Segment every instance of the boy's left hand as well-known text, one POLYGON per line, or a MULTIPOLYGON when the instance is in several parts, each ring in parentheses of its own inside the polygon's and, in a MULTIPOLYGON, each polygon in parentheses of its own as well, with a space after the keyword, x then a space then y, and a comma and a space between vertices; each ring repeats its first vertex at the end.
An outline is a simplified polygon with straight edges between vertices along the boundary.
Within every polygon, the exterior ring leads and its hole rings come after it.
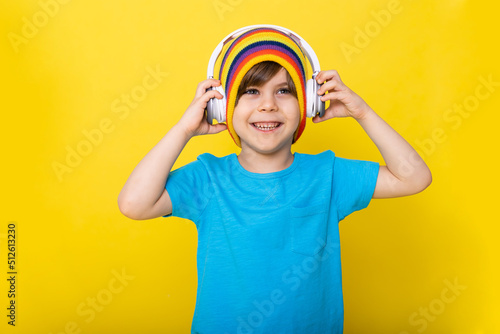
POLYGON ((329 100, 330 104, 323 117, 315 116, 312 120, 316 123, 337 117, 352 117, 358 120, 363 119, 365 116, 371 109, 365 101, 342 82, 338 73, 336 70, 331 70, 327 71, 321 71, 316 77, 316 81, 322 85, 318 91, 318 95, 326 94, 320 98, 325 102, 329 100))

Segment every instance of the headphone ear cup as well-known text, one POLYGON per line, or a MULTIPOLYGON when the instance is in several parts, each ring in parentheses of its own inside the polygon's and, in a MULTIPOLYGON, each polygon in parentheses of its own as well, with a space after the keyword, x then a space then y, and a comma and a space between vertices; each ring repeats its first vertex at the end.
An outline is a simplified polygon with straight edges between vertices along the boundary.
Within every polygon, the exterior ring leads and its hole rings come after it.
POLYGON ((306 84, 306 104, 307 108, 306 112, 306 116, 310 118, 317 116, 315 115, 323 116, 325 112, 325 102, 321 101, 321 97, 317 93, 321 85, 318 84, 315 79, 309 79, 306 84))
POLYGON ((217 123, 222 123, 226 121, 226 98, 222 86, 215 86, 217 87, 212 87, 207 90, 217 90, 223 97, 222 99, 212 98, 207 102, 207 120, 209 124, 213 124, 213 119, 216 119, 217 123))
POLYGON ((309 119, 310 118, 314 116, 314 102, 315 101, 314 94, 314 81, 313 79, 309 79, 306 84, 306 115, 309 119))
POLYGON ((315 95, 317 100, 316 107, 316 113, 322 118, 325 113, 325 102, 321 100, 321 95, 316 94, 321 86, 321 85, 316 82, 316 80, 314 80, 314 81, 316 85, 315 95))

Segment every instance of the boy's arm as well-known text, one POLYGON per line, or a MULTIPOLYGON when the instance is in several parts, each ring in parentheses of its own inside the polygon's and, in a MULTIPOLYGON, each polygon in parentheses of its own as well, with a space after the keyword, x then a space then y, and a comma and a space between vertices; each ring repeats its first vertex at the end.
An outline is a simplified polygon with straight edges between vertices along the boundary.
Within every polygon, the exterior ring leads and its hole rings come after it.
POLYGON ((205 119, 204 112, 208 101, 212 98, 222 98, 221 94, 215 90, 206 91, 209 87, 221 85, 218 80, 210 79, 202 82, 198 85, 194 99, 181 118, 139 163, 130 175, 118 197, 118 205, 121 212, 129 218, 138 220, 149 219, 163 216, 172 213, 172 203, 165 187, 168 176, 179 155, 189 140, 194 136, 221 132, 227 128, 225 124, 210 125, 205 119))
POLYGON ((322 101, 330 100, 330 105, 321 119, 317 115, 312 121, 319 122, 336 117, 352 117, 357 120, 379 150, 386 164, 380 168, 373 198, 389 198, 410 195, 420 192, 430 185, 432 179, 431 172, 423 160, 408 142, 393 129, 366 104, 364 100, 346 86, 341 80, 337 72, 333 70, 320 72, 316 77, 317 83, 324 83, 318 91, 319 96, 325 94, 321 97, 322 101))

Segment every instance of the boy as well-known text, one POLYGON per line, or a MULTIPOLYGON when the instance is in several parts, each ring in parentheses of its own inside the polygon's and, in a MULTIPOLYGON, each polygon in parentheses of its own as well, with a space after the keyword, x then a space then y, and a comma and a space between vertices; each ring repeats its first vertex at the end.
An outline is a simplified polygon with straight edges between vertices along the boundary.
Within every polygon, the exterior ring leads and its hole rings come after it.
POLYGON ((179 121, 141 161, 131 174, 118 198, 120 210, 131 219, 145 219, 173 215, 189 219, 195 223, 198 231, 198 251, 197 255, 198 285, 196 306, 191 331, 197 333, 343 333, 343 310, 338 222, 354 211, 366 208, 371 198, 385 198, 409 195, 422 191, 431 183, 431 172, 412 147, 386 123, 356 94, 345 85, 335 70, 320 72, 315 79, 321 86, 317 93, 323 101, 331 101, 323 117, 315 116, 312 121, 319 122, 336 117, 352 117, 359 123, 380 150, 387 166, 380 166, 376 163, 338 158, 330 150, 317 155, 291 153, 291 145, 299 139, 305 125, 304 55, 281 35, 273 37, 268 30, 246 33, 239 37, 241 51, 234 45, 226 49, 219 71, 221 80, 207 79, 198 85, 194 99, 179 121), (208 154, 199 155, 198 160, 172 172, 171 168, 185 145, 193 136, 218 133, 227 129, 241 150, 240 154, 218 158, 208 154), (223 99, 221 92, 207 89, 223 84, 227 95, 227 124, 209 125, 203 112, 211 98, 223 99), (248 65, 249 70, 241 70, 244 66, 231 66, 238 61, 248 65), (248 45, 258 45, 258 51, 249 52, 248 45), (276 44, 282 45, 286 53, 277 52, 276 44))

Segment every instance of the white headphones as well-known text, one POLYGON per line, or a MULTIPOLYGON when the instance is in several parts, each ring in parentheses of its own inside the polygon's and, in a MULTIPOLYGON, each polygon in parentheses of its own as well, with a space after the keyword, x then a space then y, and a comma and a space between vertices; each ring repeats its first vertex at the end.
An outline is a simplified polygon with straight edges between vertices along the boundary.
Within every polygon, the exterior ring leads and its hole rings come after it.
MULTIPOLYGON (((286 34, 298 44, 307 57, 312 67, 313 73, 312 78, 307 81, 306 86, 306 104, 307 108, 306 113, 306 117, 313 117, 317 115, 323 116, 325 112, 325 102, 321 101, 317 92, 321 85, 317 83, 315 79, 320 70, 319 62, 316 55, 307 42, 294 32, 282 27, 274 25, 253 25, 241 28, 231 33, 220 42, 213 52, 209 61, 207 71, 207 78, 212 80, 213 76, 215 63, 222 50, 224 45, 229 41, 235 38, 246 31, 258 28, 270 28, 281 31, 286 34)), ((216 87, 212 87, 208 90, 214 89, 222 93, 223 99, 211 98, 207 104, 207 121, 212 124, 214 118, 220 123, 226 121, 226 96, 221 85, 216 87)))

